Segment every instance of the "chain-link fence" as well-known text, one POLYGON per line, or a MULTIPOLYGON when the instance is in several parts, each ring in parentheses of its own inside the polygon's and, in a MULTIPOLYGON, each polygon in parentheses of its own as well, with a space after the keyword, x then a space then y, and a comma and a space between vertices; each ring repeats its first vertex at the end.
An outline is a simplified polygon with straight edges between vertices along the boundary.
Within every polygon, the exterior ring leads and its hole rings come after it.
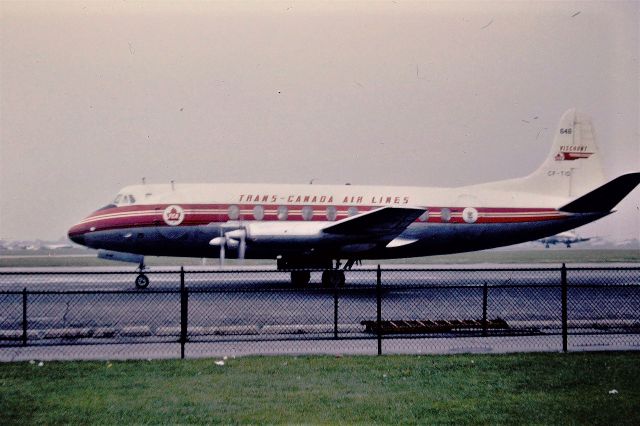
POLYGON ((294 286, 287 272, 259 270, 164 270, 148 274, 152 285, 144 290, 133 289, 134 276, 129 272, 16 272, 0 274, 0 350, 10 359, 16 348, 31 348, 55 357, 56 353, 92 354, 97 358, 102 353, 118 351, 125 357, 132 347, 151 356, 197 356, 201 354, 288 353, 368 353, 543 350, 636 349, 640 346, 640 268, 563 268, 536 269, 362 269, 345 271, 347 285, 331 288, 321 286, 321 271, 311 271, 311 284, 302 288, 294 286))

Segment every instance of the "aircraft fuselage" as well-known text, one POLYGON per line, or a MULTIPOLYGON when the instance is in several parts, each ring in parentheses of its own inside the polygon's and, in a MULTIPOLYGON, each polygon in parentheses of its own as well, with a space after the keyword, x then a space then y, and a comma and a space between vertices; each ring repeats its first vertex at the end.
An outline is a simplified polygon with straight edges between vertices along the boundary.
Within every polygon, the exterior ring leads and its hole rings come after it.
MULTIPOLYGON (((608 213, 566 213, 551 207, 500 207, 496 200, 504 197, 517 202, 518 194, 498 194, 493 191, 472 196, 460 190, 403 188, 383 189, 388 195, 371 195, 377 188, 350 186, 305 186, 271 185, 268 190, 251 191, 251 185, 219 185, 185 184, 172 187, 168 185, 136 186, 125 188, 121 195, 135 199, 156 197, 167 199, 164 203, 112 205, 97 211, 72 228, 68 234, 73 240, 92 248, 157 256, 220 257, 220 247, 211 244, 211 239, 242 228, 246 233, 246 258, 308 257, 369 259, 414 257, 485 249, 537 239, 579 226, 602 217, 608 213), (387 206, 399 207, 408 205, 425 210, 396 237, 405 244, 389 245, 387 240, 377 241, 367 234, 333 235, 322 231, 331 224, 387 206), (444 198, 470 199, 469 204, 419 204, 413 202, 425 196, 440 201, 444 198), (180 202, 187 199, 205 198, 208 192, 214 198, 216 193, 232 199, 224 203, 180 202), (494 206, 479 207, 481 197, 490 200, 494 206)), ((225 256, 229 258, 238 257, 238 248, 227 246, 225 256)))

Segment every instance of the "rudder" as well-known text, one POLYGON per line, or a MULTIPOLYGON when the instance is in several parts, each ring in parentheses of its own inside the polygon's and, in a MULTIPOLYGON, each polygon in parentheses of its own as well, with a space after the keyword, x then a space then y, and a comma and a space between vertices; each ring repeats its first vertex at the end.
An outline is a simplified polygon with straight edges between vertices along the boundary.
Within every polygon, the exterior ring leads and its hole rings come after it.
POLYGON ((602 169, 600 154, 596 144, 594 130, 590 117, 573 109, 569 109, 563 115, 556 130, 555 136, 551 151, 546 159, 538 169, 528 176, 522 179, 522 190, 566 197, 574 197, 582 195, 602 185, 605 181, 602 169))

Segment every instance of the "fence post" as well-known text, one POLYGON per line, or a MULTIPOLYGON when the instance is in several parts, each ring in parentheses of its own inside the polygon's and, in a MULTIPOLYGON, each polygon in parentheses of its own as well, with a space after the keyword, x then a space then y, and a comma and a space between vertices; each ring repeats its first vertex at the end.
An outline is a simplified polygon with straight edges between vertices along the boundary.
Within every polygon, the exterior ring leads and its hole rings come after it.
POLYGON ((185 359, 185 345, 187 340, 188 312, 188 290, 185 286, 185 278, 184 267, 181 267, 180 274, 180 298, 181 320, 180 342, 181 350, 181 359, 185 359))
POLYGON ((376 290, 377 312, 377 354, 380 355, 382 354, 382 328, 381 321, 382 323, 381 304, 381 268, 378 263, 377 274, 376 290))
POLYGON ((487 335, 487 315, 488 293, 488 286, 487 282, 484 282, 483 287, 483 296, 482 319, 482 334, 485 338, 487 335))
POLYGON ((565 263, 563 263, 561 269, 561 286, 562 302, 561 306, 562 312, 562 340, 563 352, 566 353, 568 349, 568 329, 567 306, 567 271, 565 263))
POLYGON ((334 339, 338 339, 338 285, 336 282, 334 285, 334 339))
POLYGON ((27 321, 27 290, 26 288, 27 287, 23 288, 22 297, 22 344, 23 346, 27 346, 27 326, 28 328, 27 321))

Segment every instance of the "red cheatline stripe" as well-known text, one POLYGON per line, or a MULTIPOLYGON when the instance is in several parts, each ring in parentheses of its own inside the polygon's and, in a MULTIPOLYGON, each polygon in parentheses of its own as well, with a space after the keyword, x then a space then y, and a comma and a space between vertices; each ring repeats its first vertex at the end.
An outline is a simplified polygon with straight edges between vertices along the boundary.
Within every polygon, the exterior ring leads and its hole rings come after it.
MULTIPOLYGON (((479 218, 514 218, 521 217, 536 218, 554 216, 562 216, 566 215, 565 213, 546 209, 518 211, 504 209, 504 210, 491 209, 487 211, 479 209, 479 218)), ((82 220, 80 224, 88 223, 103 220, 119 218, 125 218, 149 216, 162 216, 164 210, 155 209, 153 210, 132 210, 108 213, 91 216, 82 220)), ((185 209, 185 215, 221 215, 228 214, 228 209, 222 208, 215 209, 185 209)), ((288 208, 288 215, 298 215, 302 213, 302 209, 294 208, 288 208)), ((265 216, 273 215, 277 215, 278 209, 264 209, 265 216)), ((347 207, 338 207, 336 210, 337 215, 343 215, 347 213, 347 207)), ((460 217, 463 213, 458 209, 450 212, 452 218, 460 217)), ((253 215, 253 209, 240 209, 240 214, 247 215, 253 215)), ((313 209, 314 216, 323 216, 324 209, 313 209)), ((441 215, 441 211, 437 213, 432 210, 439 210, 431 208, 429 214, 429 218, 441 215)), ((367 211, 367 208, 361 208, 361 211, 367 211)))
MULTIPOLYGON (((115 229, 123 227, 165 226, 162 216, 163 210, 157 209, 151 210, 129 209, 128 210, 96 215, 83 220, 77 225, 86 225, 91 224, 102 229, 115 229)), ((546 209, 526 209, 520 210, 492 208, 488 209, 479 209, 479 215, 476 223, 514 223, 532 221, 556 220, 570 215, 564 212, 546 209)), ((185 209, 185 218, 182 225, 194 225, 210 223, 216 221, 224 221, 218 216, 223 215, 228 216, 228 209, 221 208, 213 209, 185 209)), ((442 223, 441 214, 442 208, 430 208, 427 221, 416 220, 419 223, 442 223)), ((302 209, 294 208, 288 210, 287 220, 296 221, 302 221, 302 209)), ((263 221, 278 221, 278 209, 265 209, 263 221)), ((449 223, 463 223, 461 208, 454 208, 449 223)), ((348 216, 348 206, 336 207, 336 218, 343 218, 348 216)), ((326 215, 323 210, 316 209, 312 218, 318 221, 326 221, 326 215)), ((240 213, 246 215, 252 215, 253 209, 241 209, 240 213)), ((359 211, 364 212, 373 207, 359 206, 359 211)))

